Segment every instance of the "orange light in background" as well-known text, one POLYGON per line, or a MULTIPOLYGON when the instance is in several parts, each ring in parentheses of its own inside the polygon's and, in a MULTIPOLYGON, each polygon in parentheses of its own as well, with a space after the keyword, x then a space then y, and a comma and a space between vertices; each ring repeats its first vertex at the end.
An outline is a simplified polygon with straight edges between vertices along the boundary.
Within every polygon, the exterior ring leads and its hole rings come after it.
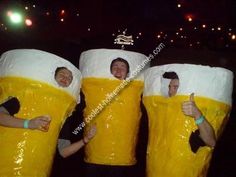
POLYGON ((63 15, 65 14, 65 10, 61 10, 60 14, 63 15))
POLYGON ((193 16, 192 14, 187 14, 186 16, 185 14, 185 19, 190 22, 192 22, 194 17, 193 16))
POLYGON ((232 35, 231 38, 233 40, 235 40, 236 36, 234 35, 232 35))
POLYGON ((25 19, 25 22, 26 26, 32 26, 32 21, 29 19, 25 19))

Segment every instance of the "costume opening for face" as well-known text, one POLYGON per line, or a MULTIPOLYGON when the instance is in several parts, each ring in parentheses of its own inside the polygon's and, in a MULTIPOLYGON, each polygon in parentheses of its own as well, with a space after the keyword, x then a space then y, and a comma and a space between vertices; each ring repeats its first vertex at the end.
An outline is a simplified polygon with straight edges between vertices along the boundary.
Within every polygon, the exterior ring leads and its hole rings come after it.
POLYGON ((147 156, 147 177, 204 177, 206 176, 213 149, 202 142, 197 133, 198 126, 192 117, 186 116, 183 113, 181 107, 182 102, 190 100, 190 94, 194 92, 194 100, 196 104, 213 128, 217 139, 222 131, 229 115, 231 109, 233 84, 233 72, 223 68, 198 65, 184 64, 169 64, 167 65, 157 66, 148 69, 145 74, 145 84, 143 101, 147 111, 149 120, 149 132, 147 156), (162 77, 165 72, 174 72, 178 75, 179 83, 178 91, 175 96, 169 97, 168 92, 169 86, 171 79, 166 79, 162 77))
POLYGON ((29 49, 18 49, 4 52, 0 59, 0 104, 6 102, 9 98, 14 97, 19 101, 20 107, 14 115, 14 116, 26 119, 31 119, 34 117, 42 115, 50 115, 51 119, 50 127, 48 132, 43 132, 35 130, 15 128, 9 128, 0 126, 0 140, 1 144, 0 149, 0 177, 45 177, 49 176, 52 162, 54 156, 58 134, 66 118, 71 114, 79 100, 80 85, 81 75, 78 69, 68 61, 53 54, 39 50, 29 49), (73 80, 67 88, 59 86, 54 77, 55 71, 59 67, 65 67, 71 71, 73 75, 73 80))
MULTIPOLYGON (((137 139, 137 135, 139 127, 139 123, 141 116, 140 103, 143 90, 143 73, 138 73, 138 76, 126 86, 122 89, 122 84, 125 80, 118 79, 111 74, 110 67, 113 60, 117 58, 121 58, 127 61, 129 65, 129 74, 126 80, 130 77, 135 70, 148 58, 144 55, 139 53, 122 50, 108 49, 96 49, 92 50, 89 50, 82 53, 80 59, 80 68, 83 78, 82 90, 85 96, 86 106, 84 113, 84 121, 88 123, 87 125, 96 124, 97 128, 97 135, 89 142, 85 148, 85 161, 89 163, 107 165, 132 165, 136 163, 135 152, 135 148, 137 139), (117 95, 114 92, 120 91, 117 95)), ((147 63, 144 68, 149 67, 147 63)))

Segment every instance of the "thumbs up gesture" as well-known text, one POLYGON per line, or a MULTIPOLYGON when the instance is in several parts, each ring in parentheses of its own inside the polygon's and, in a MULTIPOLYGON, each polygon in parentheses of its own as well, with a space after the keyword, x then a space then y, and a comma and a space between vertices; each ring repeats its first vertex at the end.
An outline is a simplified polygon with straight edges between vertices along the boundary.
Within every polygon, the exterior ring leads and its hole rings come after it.
POLYGON ((193 117, 195 119, 199 118, 202 114, 201 112, 196 105, 194 99, 194 93, 192 93, 189 98, 189 101, 186 101, 182 103, 182 111, 185 115, 193 117))

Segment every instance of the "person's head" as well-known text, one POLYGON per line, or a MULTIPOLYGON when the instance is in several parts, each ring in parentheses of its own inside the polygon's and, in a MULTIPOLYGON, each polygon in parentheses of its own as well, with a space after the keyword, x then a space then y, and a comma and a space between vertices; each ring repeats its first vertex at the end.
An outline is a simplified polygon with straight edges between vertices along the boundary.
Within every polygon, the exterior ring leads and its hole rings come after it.
POLYGON ((174 72, 166 72, 163 74, 163 78, 170 79, 171 79, 171 80, 168 87, 169 87, 168 95, 171 97, 176 95, 177 91, 179 87, 179 79, 178 75, 174 72))
POLYGON ((71 83, 73 79, 73 76, 71 71, 65 67, 58 67, 55 72, 55 73, 54 77, 59 86, 64 87, 68 87, 71 83))
POLYGON ((127 75, 128 77, 129 69, 129 64, 125 59, 119 58, 114 59, 111 63, 110 68, 110 70, 112 75, 118 79, 122 80, 126 79, 127 75))

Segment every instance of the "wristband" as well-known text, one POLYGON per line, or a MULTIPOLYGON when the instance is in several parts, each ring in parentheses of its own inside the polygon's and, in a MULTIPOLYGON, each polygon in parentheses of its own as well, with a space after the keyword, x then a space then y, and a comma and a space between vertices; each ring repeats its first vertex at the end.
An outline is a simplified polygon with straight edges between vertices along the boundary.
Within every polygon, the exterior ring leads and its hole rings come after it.
POLYGON ((197 125, 201 124, 204 120, 205 119, 203 115, 200 116, 200 117, 195 120, 195 122, 197 125))
POLYGON ((29 127, 29 121, 31 120, 24 120, 23 127, 26 129, 30 128, 29 127))

